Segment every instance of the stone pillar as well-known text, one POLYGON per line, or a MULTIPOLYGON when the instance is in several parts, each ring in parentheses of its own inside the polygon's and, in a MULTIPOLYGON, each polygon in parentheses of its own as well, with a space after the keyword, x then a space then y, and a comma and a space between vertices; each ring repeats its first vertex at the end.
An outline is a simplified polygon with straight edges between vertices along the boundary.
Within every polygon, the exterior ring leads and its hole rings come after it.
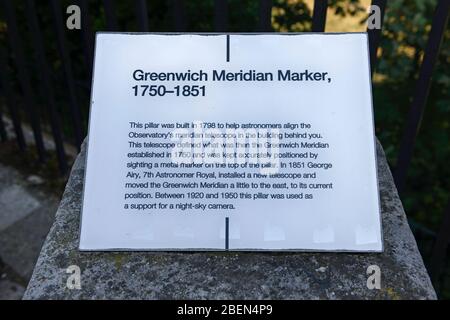
POLYGON ((74 165, 53 225, 44 245, 23 299, 436 299, 435 293, 410 229, 381 145, 377 143, 378 169, 385 251, 381 253, 274 253, 202 252, 194 253, 172 252, 78 252, 78 243, 80 215, 85 164, 86 147, 85 142, 74 165), (65 272, 70 265, 77 265, 81 271, 81 289, 69 289, 66 284, 70 274, 65 272), (369 289, 367 285, 369 266, 378 266, 381 273, 381 289, 369 289))

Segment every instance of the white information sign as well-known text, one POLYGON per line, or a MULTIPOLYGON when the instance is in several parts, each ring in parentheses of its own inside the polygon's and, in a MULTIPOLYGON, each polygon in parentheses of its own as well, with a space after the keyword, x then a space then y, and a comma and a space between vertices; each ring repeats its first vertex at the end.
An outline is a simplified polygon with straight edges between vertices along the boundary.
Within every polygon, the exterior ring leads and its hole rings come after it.
POLYGON ((325 251, 383 251, 382 243, 367 35, 363 33, 343 34, 139 34, 97 33, 80 242, 80 250, 302 250, 325 251))

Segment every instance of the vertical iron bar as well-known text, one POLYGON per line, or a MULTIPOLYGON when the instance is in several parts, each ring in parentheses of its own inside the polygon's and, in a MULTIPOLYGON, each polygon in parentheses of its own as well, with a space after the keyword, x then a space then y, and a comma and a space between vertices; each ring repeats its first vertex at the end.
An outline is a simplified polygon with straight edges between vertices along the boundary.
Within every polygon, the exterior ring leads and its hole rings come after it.
POLYGON ((30 76, 27 69, 25 60, 24 49, 19 34, 15 11, 11 1, 1 0, 6 13, 6 17, 8 28, 8 35, 15 58, 18 69, 18 74, 20 85, 24 95, 24 104, 29 117, 35 141, 38 154, 38 158, 40 162, 45 162, 45 149, 43 141, 41 128, 38 110, 37 110, 31 85, 30 76))
POLYGON ((93 57, 93 46, 94 48, 93 41, 94 43, 93 36, 92 27, 89 16, 89 6, 87 0, 80 0, 78 1, 81 11, 81 22, 82 28, 81 30, 82 40, 84 44, 83 48, 86 61, 87 65, 87 72, 89 87, 91 82, 90 80, 92 75, 93 57))
POLYGON ((3 110, 1 106, 0 107, 0 141, 4 142, 8 140, 7 131, 6 133, 5 125, 3 119, 3 110))
POLYGON ((414 146, 418 131, 420 127, 420 123, 425 109, 431 83, 432 74, 434 66, 437 60, 445 29, 446 28, 449 14, 450 0, 439 0, 433 19, 432 27, 429 36, 425 51, 424 59, 420 68, 419 77, 416 83, 414 94, 407 121, 405 130, 401 141, 399 154, 394 174, 395 182, 400 195, 404 190, 407 171, 411 161, 414 146))
POLYGON ((373 74, 375 68, 377 57, 377 52, 379 45, 381 37, 381 32, 384 20, 385 11, 387 0, 372 0, 371 6, 378 6, 380 10, 380 29, 367 29, 369 41, 370 58, 371 70, 371 74, 373 74))
POLYGON ((227 0, 215 0, 214 3, 214 30, 217 32, 224 32, 227 30, 228 12, 228 5, 227 0))
POLYGON ((105 14, 108 31, 118 31, 118 25, 115 13, 115 9, 114 0, 103 0, 105 14))
POLYGON ((313 15, 312 22, 312 31, 315 32, 324 32, 325 30, 326 20, 328 5, 328 0, 315 0, 314 3, 313 15))
POLYGON ((436 282, 438 280, 443 262, 446 255, 447 250, 450 239, 450 199, 443 216, 443 220, 434 246, 430 263, 430 273, 432 277, 433 282, 436 282))
POLYGON ((136 14, 138 21, 138 25, 139 31, 143 32, 147 32, 149 30, 148 13, 147 3, 146 0, 135 0, 136 2, 136 14))
POLYGON ((61 11, 61 5, 59 0, 50 0, 54 18, 58 46, 62 61, 65 76, 68 88, 71 115, 74 127, 75 141, 76 146, 79 150, 83 139, 83 130, 81 120, 81 114, 77 99, 76 91, 72 68, 69 54, 66 48, 66 44, 64 34, 64 30, 65 26, 63 22, 61 11))
POLYGON ((20 151, 25 151, 26 147, 26 144, 21 124, 21 120, 20 115, 18 111, 18 106, 17 102, 13 93, 13 89, 11 85, 11 80, 8 76, 7 71, 7 56, 5 51, 0 46, 0 85, 3 89, 6 98, 6 102, 9 113, 11 117, 16 138, 18 145, 20 151))
POLYGON ((58 115, 56 109, 54 90, 50 80, 51 79, 48 62, 45 56, 45 50, 43 44, 43 38, 37 17, 36 12, 35 0, 27 0, 26 5, 26 15, 28 22, 30 31, 32 35, 33 46, 36 51, 36 55, 39 74, 39 79, 41 83, 42 96, 47 98, 48 102, 47 106, 47 110, 49 114, 51 128, 56 150, 59 167, 61 173, 63 174, 68 170, 61 128, 58 115))
POLYGON ((184 0, 172 0, 172 5, 173 19, 174 27, 176 32, 182 32, 186 31, 186 26, 185 11, 184 0))
POLYGON ((258 31, 263 32, 268 32, 272 31, 271 21, 272 1, 273 0, 260 0, 259 11, 259 16, 258 31))

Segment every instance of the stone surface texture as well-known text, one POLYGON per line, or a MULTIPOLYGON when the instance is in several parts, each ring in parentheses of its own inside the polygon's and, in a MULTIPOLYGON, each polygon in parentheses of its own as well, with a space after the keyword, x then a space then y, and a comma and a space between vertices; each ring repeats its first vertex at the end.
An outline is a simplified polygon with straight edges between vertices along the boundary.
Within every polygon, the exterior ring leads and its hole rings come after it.
POLYGON ((42 186, 44 179, 36 175, 30 180, 25 174, 10 166, 0 163, 0 300, 8 299, 21 299, 27 284, 30 279, 42 246, 53 223, 60 199, 42 186), (42 183, 36 184, 37 179, 42 183))
POLYGON ((85 164, 86 141, 74 165, 54 222, 44 245, 23 299, 436 299, 436 295, 409 227, 381 145, 377 143, 378 167, 385 251, 382 253, 338 253, 202 252, 189 253, 185 252, 78 252, 79 225, 85 164), (377 265, 381 270, 381 289, 368 289, 366 269, 372 265, 377 265), (81 268, 81 289, 68 289, 66 284, 70 275, 65 269, 75 264, 81 268))

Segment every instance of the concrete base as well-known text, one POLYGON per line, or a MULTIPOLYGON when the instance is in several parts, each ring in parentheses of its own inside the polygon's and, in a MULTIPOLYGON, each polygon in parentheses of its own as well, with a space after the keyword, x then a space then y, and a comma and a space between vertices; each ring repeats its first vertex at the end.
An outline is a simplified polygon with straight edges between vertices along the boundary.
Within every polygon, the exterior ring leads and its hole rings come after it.
POLYGON ((85 143, 75 163, 53 226, 44 245, 25 295, 23 299, 437 299, 414 239, 410 230, 381 146, 377 144, 378 166, 385 250, 383 253, 360 254, 338 253, 233 253, 229 252, 211 253, 128 252, 114 253, 82 253, 77 251, 83 178, 85 166, 85 143), (366 268, 376 264, 381 270, 381 289, 368 289, 366 268), (81 268, 81 289, 70 289, 66 286, 69 275, 65 269, 75 264, 81 268))

